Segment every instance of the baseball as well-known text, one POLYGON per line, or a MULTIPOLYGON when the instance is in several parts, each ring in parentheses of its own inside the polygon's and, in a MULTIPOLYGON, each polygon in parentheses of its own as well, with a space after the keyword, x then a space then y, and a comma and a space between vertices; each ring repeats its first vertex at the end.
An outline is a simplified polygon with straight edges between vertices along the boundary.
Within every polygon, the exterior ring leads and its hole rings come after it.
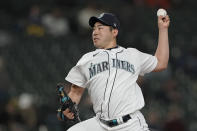
POLYGON ((165 17, 167 14, 166 10, 164 9, 158 9, 157 14, 157 16, 161 16, 165 17))

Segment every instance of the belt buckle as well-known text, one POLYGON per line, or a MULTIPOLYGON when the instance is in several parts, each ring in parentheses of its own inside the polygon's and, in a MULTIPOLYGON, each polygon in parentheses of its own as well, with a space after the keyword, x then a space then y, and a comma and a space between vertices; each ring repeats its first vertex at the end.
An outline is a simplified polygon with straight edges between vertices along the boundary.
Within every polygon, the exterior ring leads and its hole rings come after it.
POLYGON ((114 119, 109 121, 108 120, 108 124, 111 128, 112 127, 119 125, 118 121, 116 120, 118 119, 114 119))
POLYGON ((115 119, 107 121, 103 119, 100 119, 101 122, 106 125, 110 127, 113 127, 119 125, 118 121, 116 120, 118 119, 115 119))
POLYGON ((131 117, 128 113, 127 115, 121 117, 122 121, 123 122, 119 122, 118 119, 115 119, 107 121, 103 119, 100 118, 100 121, 106 125, 110 127, 112 127, 125 123, 130 119, 131 119, 131 117))

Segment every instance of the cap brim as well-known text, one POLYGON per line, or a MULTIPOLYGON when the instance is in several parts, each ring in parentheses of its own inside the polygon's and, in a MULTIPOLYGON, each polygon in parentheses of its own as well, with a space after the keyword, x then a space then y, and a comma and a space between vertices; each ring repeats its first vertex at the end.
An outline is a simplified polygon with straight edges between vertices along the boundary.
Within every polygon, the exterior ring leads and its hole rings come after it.
POLYGON ((89 25, 92 27, 94 27, 94 24, 97 22, 99 22, 105 25, 109 25, 100 19, 94 16, 90 18, 89 21, 89 25))

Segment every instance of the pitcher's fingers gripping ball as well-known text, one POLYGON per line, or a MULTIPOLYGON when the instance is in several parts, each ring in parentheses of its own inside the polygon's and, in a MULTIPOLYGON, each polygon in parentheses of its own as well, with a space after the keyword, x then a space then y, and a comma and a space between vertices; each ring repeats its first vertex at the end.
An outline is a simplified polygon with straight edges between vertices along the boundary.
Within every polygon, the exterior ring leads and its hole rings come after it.
POLYGON ((57 116, 59 120, 62 120, 66 122, 66 124, 71 126, 81 121, 79 117, 79 113, 76 103, 75 104, 67 94, 64 89, 64 84, 58 84, 56 90, 56 91, 58 95, 60 106, 57 111, 57 116), (66 116, 64 115, 65 113, 69 115, 66 116))
POLYGON ((164 9, 158 9, 157 13, 158 19, 158 26, 160 29, 164 28, 168 28, 170 23, 170 19, 168 15, 167 16, 167 11, 164 9))
POLYGON ((167 14, 166 10, 164 9, 160 9, 162 8, 158 9, 157 14, 157 16, 161 16, 165 17, 167 14))

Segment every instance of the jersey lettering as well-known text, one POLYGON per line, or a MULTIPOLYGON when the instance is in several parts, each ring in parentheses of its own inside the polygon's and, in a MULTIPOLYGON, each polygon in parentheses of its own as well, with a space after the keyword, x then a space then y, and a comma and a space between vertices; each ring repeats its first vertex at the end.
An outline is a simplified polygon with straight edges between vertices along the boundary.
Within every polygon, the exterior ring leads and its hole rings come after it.
POLYGON ((103 62, 96 64, 92 64, 91 62, 91 65, 89 69, 89 74, 90 78, 91 78, 97 74, 107 70, 109 70, 109 63, 107 61, 103 61, 103 62))
POLYGON ((134 65, 129 63, 130 62, 124 61, 123 61, 116 59, 112 59, 113 63, 113 67, 118 69, 122 69, 126 71, 131 72, 133 75, 135 72, 134 65))
MULTIPOLYGON (((99 73, 103 72, 107 70, 109 70, 109 63, 107 61, 103 61, 103 62, 95 64, 91 63, 91 65, 89 69, 89 74, 90 78, 91 78, 99 73)), ((113 68, 122 69, 126 71, 131 72, 133 75, 135 72, 134 65, 130 64, 129 62, 116 59, 112 59, 112 66, 113 68)))

